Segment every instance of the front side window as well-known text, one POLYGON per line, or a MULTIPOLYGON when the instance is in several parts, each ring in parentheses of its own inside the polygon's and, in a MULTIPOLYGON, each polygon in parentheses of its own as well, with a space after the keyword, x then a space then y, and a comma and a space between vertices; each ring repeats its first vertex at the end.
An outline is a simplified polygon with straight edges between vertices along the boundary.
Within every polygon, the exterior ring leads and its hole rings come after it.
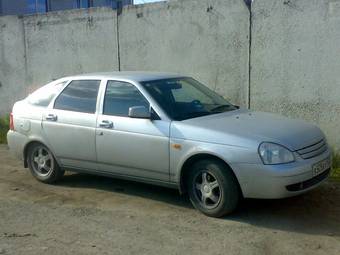
POLYGON ((100 82, 99 80, 75 80, 70 83, 58 97, 55 102, 54 107, 56 109, 72 111, 87 113, 95 113, 96 109, 96 105, 98 93, 100 82))
POLYGON ((131 84, 126 82, 116 81, 108 81, 106 89, 104 101, 103 114, 106 115, 120 116, 127 117, 129 112, 129 108, 135 106, 144 106, 149 108, 149 104, 148 102, 135 86, 131 84))
POLYGON ((35 106, 46 107, 48 106, 53 99, 62 89, 67 82, 68 81, 65 81, 60 83, 54 84, 49 84, 42 87, 34 92, 30 95, 29 95, 27 99, 30 104, 35 106))
POLYGON ((216 93, 192 78, 186 77, 181 77, 179 78, 174 78, 158 80, 146 81, 141 83, 148 92, 163 109, 168 115, 168 116, 174 120, 182 120, 229 111, 237 109, 237 107, 231 104, 221 96, 216 93))

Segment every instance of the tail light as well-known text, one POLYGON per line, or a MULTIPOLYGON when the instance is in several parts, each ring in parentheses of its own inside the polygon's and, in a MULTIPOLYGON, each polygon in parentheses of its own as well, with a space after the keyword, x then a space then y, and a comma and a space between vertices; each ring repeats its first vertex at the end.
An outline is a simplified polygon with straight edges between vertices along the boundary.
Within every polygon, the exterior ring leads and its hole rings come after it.
POLYGON ((14 130, 14 124, 13 117, 13 113, 10 113, 10 119, 9 126, 10 130, 14 130))

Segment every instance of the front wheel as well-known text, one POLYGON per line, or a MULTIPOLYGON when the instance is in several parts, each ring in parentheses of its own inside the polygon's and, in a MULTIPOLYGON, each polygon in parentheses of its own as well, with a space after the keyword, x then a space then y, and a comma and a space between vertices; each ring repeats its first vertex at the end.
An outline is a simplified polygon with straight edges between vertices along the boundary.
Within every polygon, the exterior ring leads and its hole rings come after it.
POLYGON ((228 167, 220 161, 206 159, 208 160, 202 160, 197 162, 193 165, 188 177, 187 188, 191 202, 195 208, 207 215, 213 217, 221 217, 234 211, 237 207, 241 196, 237 180, 234 175, 228 167))
POLYGON ((38 180, 45 183, 53 183, 61 179, 65 172, 60 168, 55 159, 51 151, 45 146, 38 143, 36 143, 31 145, 28 149, 27 161, 30 170, 33 176, 38 180))

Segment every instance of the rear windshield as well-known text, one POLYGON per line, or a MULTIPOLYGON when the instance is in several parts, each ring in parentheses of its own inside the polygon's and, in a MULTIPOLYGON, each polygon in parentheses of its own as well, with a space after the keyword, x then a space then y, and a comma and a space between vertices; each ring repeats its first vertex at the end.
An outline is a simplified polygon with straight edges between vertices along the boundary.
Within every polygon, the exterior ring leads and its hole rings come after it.
POLYGON ((48 84, 40 88, 31 94, 27 97, 27 100, 31 105, 43 107, 47 107, 58 93, 59 93, 67 82, 68 81, 63 81, 63 82, 51 84, 48 84))

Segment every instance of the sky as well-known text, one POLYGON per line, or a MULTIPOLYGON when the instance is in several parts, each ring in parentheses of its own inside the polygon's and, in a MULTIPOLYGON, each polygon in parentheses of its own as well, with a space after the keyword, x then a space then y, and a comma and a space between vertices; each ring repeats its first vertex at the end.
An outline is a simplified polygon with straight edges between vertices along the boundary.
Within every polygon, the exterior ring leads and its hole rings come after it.
POLYGON ((140 4, 154 2, 158 2, 162 0, 134 0, 134 4, 140 4))

